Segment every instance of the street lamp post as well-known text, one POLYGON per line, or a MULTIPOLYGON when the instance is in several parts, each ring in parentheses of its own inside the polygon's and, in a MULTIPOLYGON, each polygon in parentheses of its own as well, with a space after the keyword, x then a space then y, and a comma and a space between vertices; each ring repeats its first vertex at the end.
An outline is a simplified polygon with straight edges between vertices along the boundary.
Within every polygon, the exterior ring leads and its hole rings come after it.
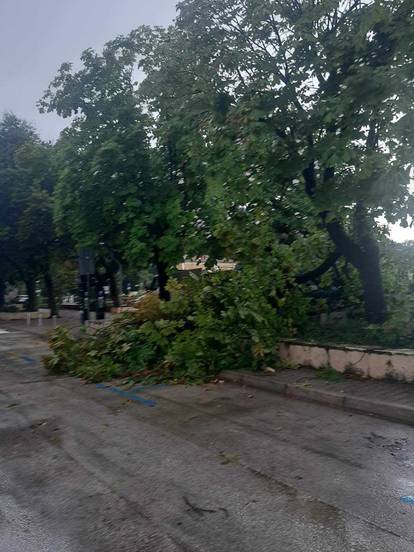
POLYGON ((95 266, 94 251, 90 248, 81 248, 79 252, 79 263, 80 285, 81 315, 81 323, 83 324, 90 319, 90 299, 91 277, 95 272, 95 266))

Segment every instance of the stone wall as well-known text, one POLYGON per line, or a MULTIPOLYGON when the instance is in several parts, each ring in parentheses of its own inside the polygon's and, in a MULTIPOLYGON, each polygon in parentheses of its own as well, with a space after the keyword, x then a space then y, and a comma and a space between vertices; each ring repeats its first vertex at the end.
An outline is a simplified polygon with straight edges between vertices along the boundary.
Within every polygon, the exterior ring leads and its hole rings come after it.
POLYGON ((296 366, 304 366, 319 368, 328 366, 341 373, 347 372, 356 374, 366 378, 381 379, 391 379, 408 382, 414 382, 414 350, 406 349, 401 350, 393 349, 380 349, 356 346, 342 345, 327 345, 303 342, 292 340, 287 340, 280 343, 280 355, 281 359, 289 362, 296 366))

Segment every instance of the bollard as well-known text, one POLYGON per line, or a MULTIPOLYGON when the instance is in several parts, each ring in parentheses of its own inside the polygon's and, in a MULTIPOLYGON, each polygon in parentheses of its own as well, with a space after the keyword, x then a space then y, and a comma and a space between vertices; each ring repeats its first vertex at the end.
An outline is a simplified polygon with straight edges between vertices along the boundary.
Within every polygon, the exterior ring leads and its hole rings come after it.
POLYGON ((43 316, 42 318, 41 313, 38 313, 38 326, 42 326, 43 322, 43 316))
POLYGON ((56 328, 57 322, 57 316, 55 315, 52 317, 53 321, 53 327, 56 328))
POLYGON ((28 312, 26 314, 26 321, 27 325, 30 325, 31 323, 31 314, 32 313, 28 312))

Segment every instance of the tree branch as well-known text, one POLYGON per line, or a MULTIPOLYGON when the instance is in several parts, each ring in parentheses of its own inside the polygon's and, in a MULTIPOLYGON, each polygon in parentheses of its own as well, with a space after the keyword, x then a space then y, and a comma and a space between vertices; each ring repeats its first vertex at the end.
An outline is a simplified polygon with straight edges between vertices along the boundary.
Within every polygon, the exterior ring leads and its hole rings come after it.
MULTIPOLYGON (((337 249, 358 269, 361 267, 361 261, 363 257, 363 253, 360 247, 348 236, 339 220, 335 219, 329 222, 324 221, 324 226, 337 249)), ((326 217, 326 214, 321 214, 323 221, 326 217)))
POLYGON ((303 284, 309 281, 316 280, 334 266, 337 261, 341 256, 341 253, 336 248, 318 267, 312 270, 305 273, 300 273, 296 275, 295 279, 298 284, 303 284))

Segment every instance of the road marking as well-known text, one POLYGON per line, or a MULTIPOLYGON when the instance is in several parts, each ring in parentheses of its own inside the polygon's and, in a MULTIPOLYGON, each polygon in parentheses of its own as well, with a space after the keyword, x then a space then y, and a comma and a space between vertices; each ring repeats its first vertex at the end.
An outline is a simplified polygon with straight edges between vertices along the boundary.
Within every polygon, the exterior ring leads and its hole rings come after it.
POLYGON ((22 355, 21 358, 23 360, 29 363, 34 363, 36 362, 35 359, 29 356, 22 355))
POLYGON ((120 389, 115 387, 109 387, 103 384, 96 384, 97 389, 101 389, 115 393, 129 400, 141 403, 149 407, 153 407, 157 405, 156 401, 149 399, 145 399, 139 396, 129 392, 120 389))

